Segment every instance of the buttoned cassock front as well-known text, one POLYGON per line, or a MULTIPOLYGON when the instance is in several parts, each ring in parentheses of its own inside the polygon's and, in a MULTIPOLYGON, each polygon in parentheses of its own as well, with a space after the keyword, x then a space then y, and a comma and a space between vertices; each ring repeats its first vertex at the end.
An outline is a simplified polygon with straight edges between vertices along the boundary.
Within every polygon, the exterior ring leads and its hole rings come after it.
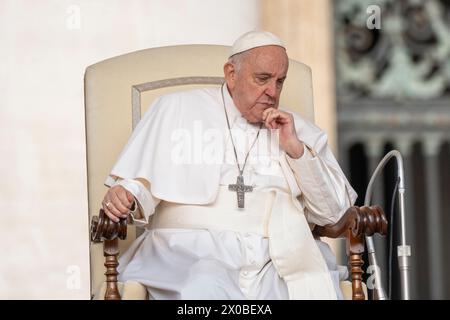
MULTIPOLYGON (((245 183, 254 186, 254 192, 246 195, 246 210, 251 211, 252 199, 255 205, 263 201, 270 212, 260 220, 267 222, 264 229, 239 222, 239 210, 228 207, 230 201, 237 208, 235 193, 227 190, 227 186, 236 182, 237 170, 232 146, 227 129, 220 88, 208 88, 175 93, 161 97, 151 106, 133 133, 106 181, 107 185, 121 184, 132 193, 138 201, 140 212, 132 216, 136 224, 147 225, 146 231, 121 258, 119 268, 121 281, 134 280, 146 285, 151 296, 158 299, 195 299, 199 298, 222 299, 334 299, 339 296, 338 277, 333 255, 325 244, 314 240, 310 229, 315 224, 324 225, 336 222, 355 200, 356 196, 327 145, 326 135, 313 124, 293 113, 298 137, 307 146, 301 159, 292 159, 272 144, 275 131, 262 131, 256 145, 251 151, 244 172, 245 183), (135 178, 143 178, 151 184, 149 191, 135 178), (186 214, 173 212, 182 207, 186 214), (219 228, 222 220, 224 229, 219 228)), ((226 87, 224 87, 225 104, 230 120, 241 166, 260 125, 248 124, 234 105, 226 87)))

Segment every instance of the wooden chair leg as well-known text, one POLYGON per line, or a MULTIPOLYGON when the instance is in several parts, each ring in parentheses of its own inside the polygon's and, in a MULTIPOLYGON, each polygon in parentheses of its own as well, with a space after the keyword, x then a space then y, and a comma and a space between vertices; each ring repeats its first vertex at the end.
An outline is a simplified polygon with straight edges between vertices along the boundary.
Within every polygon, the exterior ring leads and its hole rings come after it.
POLYGON ((362 254, 351 254, 349 257, 349 261, 351 273, 352 285, 352 300, 365 300, 365 295, 362 286, 362 276, 363 272, 362 268, 363 262, 362 258, 362 254))
POLYGON ((117 277, 118 273, 117 268, 119 264, 118 262, 119 248, 118 241, 126 239, 127 233, 127 219, 122 219, 117 223, 112 221, 105 213, 103 209, 100 209, 98 216, 93 216, 91 222, 91 229, 90 233, 91 241, 95 243, 103 242, 106 272, 105 271, 106 282, 105 300, 122 300, 118 288, 118 281, 117 277))
POLYGON ((104 251, 106 272, 105 273, 106 278, 106 282, 105 300, 122 300, 118 289, 118 283, 117 277, 118 273, 117 268, 119 264, 117 258, 119 253, 118 242, 118 238, 111 240, 104 240, 104 251))
POLYGON ((359 234, 355 235, 353 231, 349 228, 347 239, 347 255, 348 255, 351 274, 352 284, 352 300, 365 300, 365 296, 362 285, 362 276, 363 272, 362 267, 364 263, 362 257, 365 250, 365 238, 364 234, 359 234))

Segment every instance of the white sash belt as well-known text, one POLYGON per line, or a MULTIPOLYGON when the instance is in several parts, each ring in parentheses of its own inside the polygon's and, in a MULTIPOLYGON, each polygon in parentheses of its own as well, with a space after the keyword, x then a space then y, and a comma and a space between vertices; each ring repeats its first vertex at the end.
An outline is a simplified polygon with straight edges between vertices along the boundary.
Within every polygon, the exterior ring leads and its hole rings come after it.
POLYGON ((214 229, 256 233, 269 238, 269 245, 270 255, 277 272, 285 281, 287 285, 290 299, 336 299, 336 294, 331 277, 325 262, 312 236, 311 231, 304 215, 303 209, 292 195, 277 189, 260 191, 256 190, 245 195, 245 210, 238 209, 236 193, 228 191, 228 186, 221 186, 215 202, 209 205, 188 205, 162 201, 159 205, 148 226, 150 228, 214 229))
POLYGON ((237 199, 236 192, 232 192, 228 190, 228 186, 221 186, 215 202, 209 205, 197 205, 181 204, 163 201, 158 206, 155 213, 152 217, 148 227, 153 229, 158 228, 208 229, 225 230, 246 233, 255 233, 268 238, 268 224, 275 196, 275 192, 255 190, 245 194, 245 209, 239 209, 237 206, 237 199))

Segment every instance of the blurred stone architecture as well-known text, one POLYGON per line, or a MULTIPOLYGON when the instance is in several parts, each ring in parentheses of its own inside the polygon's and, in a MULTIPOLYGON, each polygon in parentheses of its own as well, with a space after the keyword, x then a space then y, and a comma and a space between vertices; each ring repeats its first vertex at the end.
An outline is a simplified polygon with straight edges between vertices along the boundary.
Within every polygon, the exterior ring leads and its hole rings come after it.
MULTIPOLYGON (((405 162, 407 233, 408 243, 412 245, 411 270, 411 298, 426 299, 450 299, 450 278, 445 273, 450 267, 450 234, 446 229, 450 220, 450 0, 415 1, 411 0, 374 0, 370 1, 352 0, 334 0, 335 52, 338 128, 338 140, 340 161, 359 195, 359 206, 364 202, 365 188, 380 159, 391 149, 398 149, 402 154, 405 162), (380 14, 379 28, 374 28, 371 18, 379 7, 380 14)), ((390 212, 395 181, 396 163, 392 161, 376 188, 373 201, 384 205, 386 213, 390 212)), ((394 214, 394 250, 392 254, 392 298, 400 298, 396 247, 399 223, 397 207, 394 214)), ((381 262, 385 287, 388 292, 389 262, 389 239, 376 239, 377 255, 381 262)))

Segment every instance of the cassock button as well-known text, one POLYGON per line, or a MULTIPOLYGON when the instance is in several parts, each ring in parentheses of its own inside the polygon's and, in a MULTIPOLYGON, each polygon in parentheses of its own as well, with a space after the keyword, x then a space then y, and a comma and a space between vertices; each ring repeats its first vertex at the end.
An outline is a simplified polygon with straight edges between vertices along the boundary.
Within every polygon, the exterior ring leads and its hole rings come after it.
POLYGON ((241 273, 245 276, 249 275, 248 274, 248 271, 244 271, 241 273))

